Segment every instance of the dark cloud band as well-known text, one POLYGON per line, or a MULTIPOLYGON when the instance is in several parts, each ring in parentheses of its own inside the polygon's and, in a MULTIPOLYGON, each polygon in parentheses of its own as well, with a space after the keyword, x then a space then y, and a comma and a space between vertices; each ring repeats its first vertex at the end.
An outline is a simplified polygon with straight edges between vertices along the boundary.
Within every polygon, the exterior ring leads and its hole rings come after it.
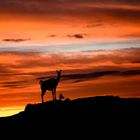
POLYGON ((93 0, 65 0, 62 1, 58 0, 25 0, 21 1, 17 0, 12 1, 6 0, 4 1, 0 0, 0 13, 5 13, 21 15, 26 15, 34 17, 36 14, 36 17, 49 18, 67 18, 69 17, 70 19, 75 17, 82 18, 93 18, 98 17, 100 18, 105 16, 124 20, 129 20, 131 23, 133 19, 134 21, 139 21, 140 13, 140 8, 137 7, 140 6, 140 1, 138 0, 128 0, 93 0), (112 8, 107 5, 111 4, 112 8), (134 8, 129 8, 129 7, 133 7, 134 8), (118 5, 116 8, 116 4, 118 5))
POLYGON ((31 39, 25 39, 19 38, 15 39, 11 38, 6 38, 8 39, 4 39, 1 41, 10 42, 14 42, 19 43, 17 42, 22 42, 30 40, 31 39))

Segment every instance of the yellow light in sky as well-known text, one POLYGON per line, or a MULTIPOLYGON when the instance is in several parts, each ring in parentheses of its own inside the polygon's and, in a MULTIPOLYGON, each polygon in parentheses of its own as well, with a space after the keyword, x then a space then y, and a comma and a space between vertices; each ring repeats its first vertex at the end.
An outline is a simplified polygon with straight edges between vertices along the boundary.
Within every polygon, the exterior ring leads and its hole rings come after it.
POLYGON ((23 107, 9 107, 7 108, 0 108, 0 117, 4 117, 13 115, 18 113, 22 111, 23 111, 23 107))

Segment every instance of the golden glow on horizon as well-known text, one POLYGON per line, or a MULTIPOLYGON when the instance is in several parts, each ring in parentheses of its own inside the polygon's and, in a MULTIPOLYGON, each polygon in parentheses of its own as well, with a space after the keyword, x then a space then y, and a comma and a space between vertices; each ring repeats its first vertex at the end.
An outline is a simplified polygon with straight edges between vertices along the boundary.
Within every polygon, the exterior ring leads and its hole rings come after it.
POLYGON ((21 107, 17 106, 19 107, 14 107, 4 108, 0 108, 0 117, 7 117, 18 113, 24 110, 23 107, 21 107))

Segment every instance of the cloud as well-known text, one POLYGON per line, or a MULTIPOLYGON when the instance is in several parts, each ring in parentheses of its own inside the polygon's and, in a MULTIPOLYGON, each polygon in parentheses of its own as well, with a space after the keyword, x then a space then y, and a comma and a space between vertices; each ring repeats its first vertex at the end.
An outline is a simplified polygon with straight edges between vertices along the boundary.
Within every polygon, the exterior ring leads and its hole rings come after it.
POLYGON ((100 72, 94 72, 90 73, 76 74, 71 74, 62 76, 62 79, 65 80, 75 80, 77 82, 78 81, 89 80, 94 78, 94 79, 99 77, 112 74, 118 72, 116 71, 104 71, 100 72))
POLYGON ((20 1, 16 0, 12 1, 7 0, 3 1, 1 0, 0 3, 0 13, 7 13, 12 14, 29 16, 37 18, 37 19, 42 17, 42 19, 55 19, 53 20, 60 19, 77 19, 82 19, 90 21, 93 19, 98 19, 96 18, 105 19, 109 19, 109 18, 118 20, 118 19, 131 22, 140 21, 139 16, 140 18, 140 12, 139 7, 140 3, 139 0, 134 0, 133 2, 129 0, 101 0, 73 0, 66 0, 62 1, 54 0, 46 0, 48 1, 40 0, 31 0, 25 1, 27 0, 20 1))
MULTIPOLYGON (((25 88, 23 87, 27 86, 27 82, 29 81, 22 81, 18 80, 20 81, 15 81, 5 82, 1 82, 0 85, 1 83, 1 87, 10 88, 25 88)), ((29 86, 30 85, 28 85, 28 86, 29 86)))
POLYGON ((140 60, 136 60, 138 61, 132 61, 132 63, 140 63, 140 60))
POLYGON ((130 34, 126 34, 121 37, 134 38, 140 38, 140 33, 132 33, 130 34))
MULTIPOLYGON (((105 50, 92 52, 84 52, 62 53, 49 54, 43 55, 39 53, 27 52, 29 53, 15 52, 0 52, 0 88, 1 92, 0 97, 1 99, 0 106, 11 106, 17 104, 25 104, 28 102, 40 102, 40 92, 39 79, 47 79, 51 77, 56 77, 56 69, 62 69, 62 78, 60 84, 58 88, 58 93, 63 92, 65 97, 75 98, 83 96, 92 96, 105 94, 122 95, 129 96, 127 95, 135 96, 133 95, 139 96, 139 87, 140 67, 139 63, 134 63, 139 61, 140 52, 140 48, 131 48, 127 49, 115 50, 109 51, 105 50)), ((47 100, 51 98, 51 94, 47 94, 47 100)))
POLYGON ((48 78, 53 75, 57 75, 56 74, 55 70, 60 69, 62 69, 64 73, 63 74, 62 79, 64 80, 68 80, 81 81, 100 77, 109 75, 116 76, 129 76, 140 75, 139 67, 139 63, 140 49, 138 48, 130 48, 128 49, 124 49, 108 51, 105 50, 92 52, 63 53, 51 54, 43 55, 39 53, 27 52, 29 53, 23 52, 25 53, 13 52, 0 52, 0 74, 1 80, 0 78, 1 87, 6 88, 17 88, 15 87, 21 88, 25 86, 29 88, 32 84, 36 84, 38 80, 48 78))
POLYGON ((90 24, 85 27, 90 28, 98 27, 104 25, 101 23, 98 23, 94 24, 90 24))
POLYGON ((104 25, 104 21, 102 20, 96 20, 95 22, 90 24, 86 25, 87 28, 92 28, 102 26, 104 25))
POLYGON ((131 76, 140 75, 140 70, 130 70, 126 71, 108 71, 94 72, 89 73, 75 74, 64 75, 62 76, 62 80, 74 80, 74 82, 79 82, 83 81, 90 80, 102 77, 103 76, 131 76))
POLYGON ((122 64, 122 66, 130 63, 139 61, 140 51, 140 49, 138 48, 130 48, 128 49, 121 49, 109 51, 109 50, 92 51, 84 52, 67 52, 63 53, 63 52, 51 54, 42 55, 41 53, 28 52, 0 52, 0 62, 1 70, 2 72, 6 70, 7 71, 8 71, 10 67, 10 70, 17 70, 25 68, 30 69, 36 69, 36 67, 44 68, 44 69, 48 67, 49 68, 58 67, 60 64, 67 67, 71 67, 71 66, 75 67, 75 68, 80 66, 81 64, 81 68, 92 67, 96 66, 97 65, 107 65, 105 64, 112 65, 118 65, 122 64), (12 60, 10 59, 8 58, 12 58, 12 60), (3 69, 4 67, 4 70, 2 70, 3 69))
POLYGON ((140 70, 131 70, 127 71, 124 71, 117 74, 117 75, 124 76, 131 76, 140 75, 140 70))
POLYGON ((8 39, 4 39, 1 41, 10 42, 16 42, 14 43, 22 42, 30 40, 31 39, 25 39, 19 38, 15 39, 11 38, 6 38, 8 39))
POLYGON ((82 39, 84 38, 84 34, 76 34, 72 35, 67 35, 67 37, 71 38, 75 37, 73 38, 82 39))
POLYGON ((52 37, 53 38, 58 36, 54 34, 50 35, 47 37, 52 37))

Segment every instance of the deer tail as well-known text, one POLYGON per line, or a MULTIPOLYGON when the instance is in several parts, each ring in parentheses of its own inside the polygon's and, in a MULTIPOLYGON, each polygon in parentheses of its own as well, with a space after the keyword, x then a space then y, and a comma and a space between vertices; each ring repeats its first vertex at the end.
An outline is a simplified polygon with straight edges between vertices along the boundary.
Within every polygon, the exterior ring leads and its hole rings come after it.
POLYGON ((43 80, 41 80, 40 79, 39 84, 42 84, 43 82, 43 80))

